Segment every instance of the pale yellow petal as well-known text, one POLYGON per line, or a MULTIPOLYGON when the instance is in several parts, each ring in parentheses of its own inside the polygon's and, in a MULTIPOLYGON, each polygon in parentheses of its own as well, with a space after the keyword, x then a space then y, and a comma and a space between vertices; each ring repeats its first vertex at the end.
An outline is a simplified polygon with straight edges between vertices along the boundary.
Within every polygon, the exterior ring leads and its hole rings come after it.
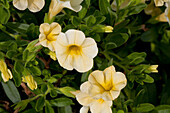
POLYGON ((95 70, 97 71, 94 71, 89 75, 88 80, 90 83, 95 84, 103 83, 104 81, 104 76, 102 71, 95 70))
POLYGON ((4 82, 7 82, 9 79, 9 77, 7 73, 2 73, 1 71, 2 80, 3 78, 4 82))
POLYGON ((56 52, 58 61, 60 65, 64 68, 68 70, 73 70, 73 59, 71 55, 65 54, 60 54, 60 56, 57 52, 59 51, 56 52))
POLYGON ((89 109, 89 107, 88 106, 84 106, 80 109, 80 113, 88 113, 89 109))
POLYGON ((63 7, 64 9, 63 3, 58 0, 51 0, 51 1, 48 14, 49 20, 50 20, 55 16, 62 11, 63 7))
POLYGON ((68 38, 69 45, 70 44, 81 45, 85 39, 85 35, 82 31, 76 30, 68 30, 69 31, 65 31, 67 32, 65 33, 67 38, 68 38))
POLYGON ((10 70, 8 69, 9 78, 12 79, 13 77, 13 76, 10 70))
POLYGON ((45 1, 43 0, 28 0, 28 9, 32 12, 37 12, 41 10, 44 6, 45 5, 45 1))
POLYGON ((169 1, 166 5, 167 7, 165 11, 165 17, 166 15, 167 20, 169 23, 170 25, 170 3, 169 1))
POLYGON ((58 23, 52 22, 54 23, 50 24, 51 32, 53 34, 59 34, 60 33, 62 28, 61 27, 58 23))
POLYGON ((48 34, 50 30, 50 25, 48 23, 44 23, 40 25, 40 32, 46 34, 48 34))
POLYGON ((71 2, 73 1, 69 2, 71 1, 66 1, 63 3, 63 7, 73 10, 73 11, 78 12, 82 9, 82 7, 79 3, 78 5, 78 1, 76 4, 73 4, 74 3, 76 2, 74 0, 73 3, 71 2))
POLYGON ((74 55, 74 68, 79 72, 86 72, 90 70, 93 66, 93 59, 90 58, 83 54, 79 55, 74 55))
POLYGON ((110 93, 112 100, 116 99, 120 94, 120 90, 111 90, 110 93))
POLYGON ((97 101, 93 102, 93 103, 90 107, 90 111, 93 113, 112 113, 112 111, 110 107, 110 103, 113 103, 111 101, 107 102, 103 100, 104 101, 97 101))
POLYGON ((81 47, 82 45, 82 52, 90 58, 95 58, 93 57, 97 56, 98 52, 97 44, 94 39, 90 38, 86 38, 82 44, 81 47))
POLYGON ((80 88, 81 92, 86 93, 90 92, 89 91, 89 87, 90 89, 91 85, 89 81, 86 81, 88 82, 83 82, 85 83, 81 84, 80 88))
POLYGON ((166 18, 165 13, 162 13, 162 14, 156 17, 155 20, 157 20, 161 22, 168 22, 169 19, 166 18))
POLYGON ((162 0, 154 0, 156 6, 163 6, 164 5, 164 1, 162 0))
POLYGON ((120 72, 116 72, 113 77, 113 82, 114 86, 113 90, 120 90, 126 86, 127 82, 126 76, 122 73, 120 72))
POLYGON ((89 89, 89 95, 93 97, 94 98, 98 99, 102 97, 103 93, 105 92, 104 88, 100 85, 94 84, 93 83, 89 89))
POLYGON ((25 10, 28 6, 28 1, 26 0, 13 0, 13 3, 14 7, 15 7, 20 10, 25 10))
POLYGON ((76 6, 80 5, 83 1, 84 0, 71 0, 71 4, 72 6, 76 6))
POLYGON ((89 106, 93 101, 94 103, 94 99, 90 97, 87 93, 80 92, 80 93, 76 95, 76 98, 79 103, 84 106, 89 106))
MULTIPOLYGON (((69 43, 68 40, 66 36, 64 33, 60 33, 56 41, 57 41, 57 44, 59 44, 61 46, 65 47, 69 45, 69 43)), ((60 51, 60 49, 57 49, 57 46, 56 49, 59 51, 60 51)), ((63 52, 60 52, 63 53, 63 52)), ((62 51, 62 50, 61 50, 62 51)))

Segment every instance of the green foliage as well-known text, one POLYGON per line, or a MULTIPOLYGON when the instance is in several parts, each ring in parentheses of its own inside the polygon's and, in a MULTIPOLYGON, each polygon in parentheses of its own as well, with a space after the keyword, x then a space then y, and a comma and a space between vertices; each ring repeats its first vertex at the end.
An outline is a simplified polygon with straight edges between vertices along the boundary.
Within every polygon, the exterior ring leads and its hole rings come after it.
MULTIPOLYGON (((40 12, 34 13, 30 12, 28 8, 22 12, 14 7, 11 0, 0 0, 0 59, 4 59, 7 65, 7 68, 11 70, 13 78, 4 84, 1 71, 0 74, 0 81, 2 85, 0 93, 0 112, 5 113, 9 111, 14 112, 15 110, 21 113, 72 113, 78 113, 81 106, 76 101, 74 91, 79 90, 81 84, 87 81, 90 73, 96 70, 103 70, 109 66, 114 65, 117 71, 119 71, 125 74, 127 78, 127 85, 121 92, 118 98, 114 100, 112 109, 113 113, 169 113, 170 111, 170 88, 169 90, 170 82, 169 74, 170 60, 170 32, 168 23, 164 22, 155 22, 155 18, 145 14, 144 10, 150 2, 143 3, 142 0, 130 0, 124 8, 122 6, 126 0, 84 0, 81 4, 82 10, 76 13, 69 9, 64 8, 63 11, 49 20, 48 15, 50 0, 46 0, 44 8, 40 12), (79 73, 74 70, 72 71, 68 71, 61 67, 58 62, 51 59, 49 55, 50 50, 39 43, 39 39, 40 32, 39 27, 43 23, 49 23, 56 22, 61 25, 63 33, 70 29, 75 29, 80 30, 85 33, 86 37, 91 37, 96 41, 99 51, 97 57, 94 58, 94 64, 92 69, 84 73, 79 73), (28 83, 22 83, 22 76, 32 75, 37 84, 37 89, 31 91, 28 87, 28 83), (155 64, 159 65, 159 73, 153 73, 149 70, 150 66, 155 64), (10 110, 3 107, 4 105, 1 100, 10 102, 10 110), (113 27, 113 32, 108 33, 104 30, 108 26, 113 27), (116 10, 112 8, 111 3, 114 1, 116 2, 116 10)), ((158 7, 163 12, 166 6, 158 7)))

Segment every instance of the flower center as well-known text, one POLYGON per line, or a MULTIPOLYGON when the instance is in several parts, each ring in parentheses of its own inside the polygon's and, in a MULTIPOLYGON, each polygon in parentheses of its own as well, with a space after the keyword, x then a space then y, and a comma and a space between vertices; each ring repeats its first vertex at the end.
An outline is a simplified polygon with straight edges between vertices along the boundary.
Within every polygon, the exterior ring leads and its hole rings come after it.
POLYGON ((101 98, 96 101, 101 104, 105 101, 101 98))
POLYGON ((47 35, 47 39, 50 43, 52 41, 56 41, 56 38, 54 34, 50 33, 47 35))
POLYGON ((80 46, 76 45, 70 45, 68 48, 68 50, 69 54, 74 55, 80 55, 82 51, 82 48, 80 46))

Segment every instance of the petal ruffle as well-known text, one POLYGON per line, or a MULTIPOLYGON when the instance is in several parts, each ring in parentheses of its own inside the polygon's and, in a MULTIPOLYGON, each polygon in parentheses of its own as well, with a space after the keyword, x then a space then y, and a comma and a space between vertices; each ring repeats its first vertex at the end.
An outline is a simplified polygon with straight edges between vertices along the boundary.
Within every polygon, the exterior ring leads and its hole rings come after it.
POLYGON ((25 10, 28 6, 28 0, 13 0, 13 3, 14 7, 15 7, 20 10, 25 10))

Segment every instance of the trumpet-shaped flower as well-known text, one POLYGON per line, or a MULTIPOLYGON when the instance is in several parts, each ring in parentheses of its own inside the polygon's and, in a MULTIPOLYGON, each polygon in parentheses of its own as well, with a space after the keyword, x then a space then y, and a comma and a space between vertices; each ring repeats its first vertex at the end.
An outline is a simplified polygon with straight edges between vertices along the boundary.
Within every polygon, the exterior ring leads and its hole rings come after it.
POLYGON ((164 2, 169 2, 170 0, 154 0, 156 6, 163 6, 164 4, 164 2))
POLYGON ((119 96, 120 92, 120 90, 126 86, 127 82, 127 80, 124 74, 120 72, 116 72, 114 66, 111 66, 107 68, 103 71, 98 71, 98 70, 93 72, 89 75, 88 82, 85 84, 89 84, 88 86, 90 90, 89 90, 88 94, 94 98, 98 99, 102 98, 102 99, 110 101, 111 100, 113 100, 119 96))
POLYGON ((32 75, 27 75, 23 77, 22 76, 22 81, 26 83, 27 83, 28 87, 32 90, 37 89, 37 84, 35 80, 34 82, 34 79, 32 75))
POLYGON ((84 106, 80 109, 80 113, 88 113, 89 109, 91 109, 89 110, 93 113, 112 113, 112 111, 110 107, 112 106, 112 101, 106 101, 101 98, 99 99, 95 99, 91 97, 88 93, 88 90, 90 89, 87 89, 89 85, 88 82, 86 82, 82 84, 80 88, 80 92, 76 94, 76 98, 78 102, 82 105, 84 106))
POLYGON ((47 47, 52 51, 54 51, 54 46, 56 41, 60 34, 62 34, 61 31, 61 26, 57 23, 53 22, 53 23, 49 25, 48 23, 44 23, 40 25, 40 30, 39 41, 42 46, 47 47))
POLYGON ((79 12, 82 8, 83 7, 79 4, 81 4, 83 0, 51 0, 51 3, 49 8, 49 12, 48 17, 49 15, 49 20, 50 20, 60 12, 61 12, 63 8, 68 8, 76 12, 79 12))
POLYGON ((63 67, 68 70, 72 70, 75 69, 79 72, 85 72, 89 70, 93 67, 93 58, 97 55, 98 51, 97 45, 94 39, 90 38, 85 38, 85 34, 81 31, 77 30, 70 30, 66 31, 65 35, 60 35, 57 39, 55 47, 56 54, 59 64, 63 67))
POLYGON ((10 78, 11 80, 13 76, 12 75, 11 71, 8 69, 6 64, 2 58, 0 61, 0 68, 2 79, 5 81, 3 82, 7 82, 10 78))
POLYGON ((15 7, 20 10, 25 10, 27 8, 32 12, 37 12, 41 10, 44 6, 45 5, 45 1, 43 0, 13 0, 13 3, 14 7, 15 7))

